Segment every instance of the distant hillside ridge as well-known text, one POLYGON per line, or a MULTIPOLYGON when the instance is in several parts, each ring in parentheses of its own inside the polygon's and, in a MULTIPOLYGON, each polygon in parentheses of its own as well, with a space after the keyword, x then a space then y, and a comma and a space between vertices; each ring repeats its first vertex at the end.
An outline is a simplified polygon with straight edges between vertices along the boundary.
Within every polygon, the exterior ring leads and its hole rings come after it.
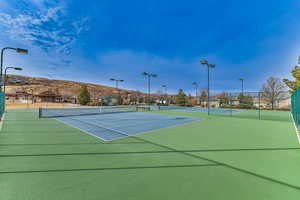
MULTIPOLYGON (((94 84, 81 82, 62 80, 58 80, 38 77, 32 77, 16 75, 8 75, 6 83, 6 92, 11 94, 19 92, 24 92, 31 93, 38 94, 47 91, 51 91, 54 93, 65 96, 77 96, 79 92, 81 87, 85 85, 88 89, 92 97, 109 96, 114 96, 118 95, 119 91, 115 88, 98 84, 94 84)), ((138 91, 120 89, 120 95, 126 95, 136 93, 138 91)))

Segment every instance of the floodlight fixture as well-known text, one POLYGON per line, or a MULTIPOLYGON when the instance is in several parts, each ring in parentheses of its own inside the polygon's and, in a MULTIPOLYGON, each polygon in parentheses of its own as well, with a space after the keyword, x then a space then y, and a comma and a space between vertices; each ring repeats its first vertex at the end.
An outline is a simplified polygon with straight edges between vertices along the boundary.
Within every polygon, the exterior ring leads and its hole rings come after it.
POLYGON ((15 70, 22 71, 23 69, 19 67, 14 67, 13 69, 15 70))
POLYGON ((201 60, 200 63, 204 65, 208 65, 208 61, 206 60, 201 60))
MULTIPOLYGON (((2 83, 3 81, 3 63, 4 51, 7 50, 13 50, 17 52, 17 53, 24 54, 28 54, 28 50, 27 49, 17 48, 9 47, 5 47, 1 49, 0 65, 0 78, 2 83)), ((2 86, 3 85, 0 85, 0 90, 2 86)))
POLYGON ((26 49, 19 48, 15 48, 16 51, 21 54, 28 54, 28 50, 26 49))

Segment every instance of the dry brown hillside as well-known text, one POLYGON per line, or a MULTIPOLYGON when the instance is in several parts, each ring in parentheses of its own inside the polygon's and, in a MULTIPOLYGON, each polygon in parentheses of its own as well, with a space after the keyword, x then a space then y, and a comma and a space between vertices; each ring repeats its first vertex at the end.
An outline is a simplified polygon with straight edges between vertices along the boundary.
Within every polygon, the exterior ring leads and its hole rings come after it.
MULTIPOLYGON (((6 89, 7 93, 12 94, 18 92, 26 92, 31 93, 32 89, 34 94, 38 94, 42 92, 48 91, 65 96, 77 96, 81 87, 85 84, 93 97, 108 96, 115 95, 119 92, 114 88, 106 86, 95 84, 85 83, 72 81, 58 80, 54 80, 45 78, 35 77, 31 77, 15 75, 8 75, 8 77, 6 85, 7 85, 6 89)), ((121 94, 124 95, 134 93, 134 91, 125 90, 121 90, 121 94)))

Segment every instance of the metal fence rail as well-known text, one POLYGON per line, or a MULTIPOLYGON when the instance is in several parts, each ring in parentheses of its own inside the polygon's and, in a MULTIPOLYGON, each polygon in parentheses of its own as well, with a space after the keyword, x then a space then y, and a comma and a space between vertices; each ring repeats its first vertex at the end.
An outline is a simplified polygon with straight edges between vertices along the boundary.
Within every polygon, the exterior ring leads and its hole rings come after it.
POLYGON ((296 88, 298 89, 292 94, 291 99, 291 110, 294 121, 297 127, 299 127, 300 121, 299 115, 300 111, 300 88, 296 88))
MULTIPOLYGON (((218 108, 226 109, 231 112, 225 113, 233 117, 246 118, 250 118, 267 120, 286 121, 290 120, 288 112, 290 108, 290 94, 287 92, 282 92, 275 94, 268 94, 261 92, 254 92, 232 93, 226 93, 222 93, 211 96, 210 101, 211 109, 218 108)), ((212 115, 217 115, 224 114, 224 112, 211 112, 212 115)))
MULTIPOLYGON (((291 121, 290 112, 289 113, 291 104, 290 101, 291 96, 289 92, 285 91, 273 93, 257 92, 240 92, 234 93, 226 92, 212 93, 208 101, 207 97, 198 97, 196 105, 190 104, 187 97, 185 105, 167 106, 161 106, 161 110, 182 110, 190 112, 199 112, 206 113, 209 115, 218 115, 231 117, 244 118, 248 118, 265 120, 284 121, 291 121)), ((298 105, 300 106, 300 101, 298 105)), ((300 92, 299 95, 300 98, 300 92)))
POLYGON ((0 119, 1 119, 5 111, 5 95, 3 91, 0 91, 0 119))

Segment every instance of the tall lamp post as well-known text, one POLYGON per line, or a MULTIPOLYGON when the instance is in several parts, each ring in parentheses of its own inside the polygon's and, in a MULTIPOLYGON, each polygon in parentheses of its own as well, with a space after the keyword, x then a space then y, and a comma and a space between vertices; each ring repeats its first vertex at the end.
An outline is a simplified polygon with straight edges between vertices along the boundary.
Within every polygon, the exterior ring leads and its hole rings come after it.
POLYGON ((2 84, 4 84, 3 81, 4 81, 3 78, 3 63, 4 51, 7 50, 13 50, 17 52, 17 53, 24 54, 28 54, 28 50, 27 49, 17 48, 9 47, 5 47, 1 49, 0 67, 0 75, 1 83, 0 88, 2 88, 2 84))
POLYGON ((23 69, 19 67, 6 67, 5 70, 4 75, 3 86, 4 94, 6 90, 6 84, 7 76, 6 78, 7 74, 7 70, 10 69, 17 70, 18 71, 22 71, 23 69))
POLYGON ((125 80, 112 78, 109 80, 114 81, 115 81, 116 85, 116 89, 118 90, 118 104, 122 103, 121 102, 120 91, 118 87, 119 82, 125 82, 123 81, 125 80))
MULTIPOLYGON (((6 67, 4 72, 3 87, 4 92, 4 96, 5 98, 5 94, 6 90, 5 92, 6 87, 6 83, 5 85, 6 81, 7 76, 6 78, 7 71, 8 69, 12 69, 20 71, 23 69, 19 67, 6 67)), ((2 106, 3 106, 2 109, 2 111, 5 111, 5 99, 4 102, 2 106)))
POLYGON ((162 86, 165 90, 165 103, 166 105, 168 101, 167 100, 167 85, 162 85, 162 86))
POLYGON ((196 102, 198 105, 198 83, 196 82, 191 83, 195 86, 195 92, 196 102))
POLYGON ((241 87, 242 95, 244 95, 244 78, 239 78, 239 79, 241 82, 241 87))
POLYGON ((152 76, 153 78, 157 77, 157 74, 150 73, 144 72, 142 74, 143 76, 147 76, 148 78, 148 105, 150 105, 150 80, 152 76))
POLYGON ((203 60, 199 62, 203 65, 206 65, 208 70, 207 72, 208 72, 207 76, 208 84, 208 88, 207 103, 208 111, 208 115, 210 115, 210 68, 214 68, 217 66, 213 64, 209 64, 207 60, 203 60))

